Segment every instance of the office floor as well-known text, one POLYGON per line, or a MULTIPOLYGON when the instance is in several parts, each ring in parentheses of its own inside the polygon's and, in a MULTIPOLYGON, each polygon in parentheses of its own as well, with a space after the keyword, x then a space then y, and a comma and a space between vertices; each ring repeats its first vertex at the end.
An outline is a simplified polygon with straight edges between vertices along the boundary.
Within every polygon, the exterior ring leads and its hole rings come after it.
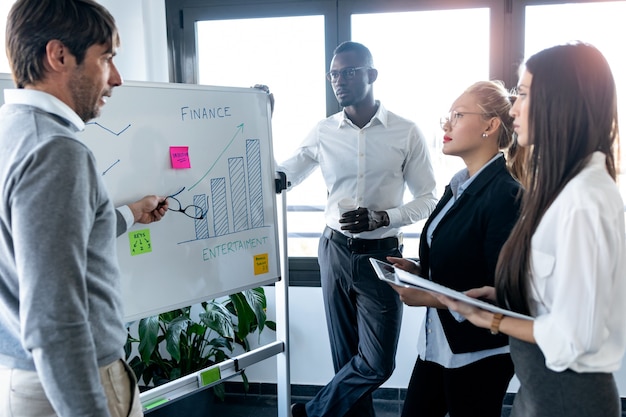
MULTIPOLYGON (((215 399, 210 389, 199 392, 175 402, 169 405, 146 413, 146 417, 278 417, 277 409, 276 388, 274 384, 251 384, 249 391, 245 394, 240 383, 227 383, 225 401, 215 399)), ((377 417, 400 417, 405 390, 399 389, 379 389, 374 394, 374 404, 377 417)), ((313 397, 320 387, 292 386, 292 402, 304 402, 313 397)), ((507 394, 503 405, 502 417, 509 417, 514 394, 507 394)), ((622 398, 622 417, 626 417, 626 399, 622 398)))
MULTIPOLYGON (((276 387, 272 384, 251 384, 249 391, 245 393, 239 384, 227 383, 226 394, 224 401, 215 399, 210 389, 196 393, 169 405, 146 413, 146 417, 252 417, 277 417, 277 406, 276 387)), ((399 417, 401 413, 405 390, 397 389, 379 389, 374 394, 374 404, 377 417, 399 417)), ((305 402, 314 396, 320 387, 292 386, 292 402, 305 402)), ((512 401, 512 395, 507 395, 501 417, 508 417, 510 413, 510 405, 512 401)))

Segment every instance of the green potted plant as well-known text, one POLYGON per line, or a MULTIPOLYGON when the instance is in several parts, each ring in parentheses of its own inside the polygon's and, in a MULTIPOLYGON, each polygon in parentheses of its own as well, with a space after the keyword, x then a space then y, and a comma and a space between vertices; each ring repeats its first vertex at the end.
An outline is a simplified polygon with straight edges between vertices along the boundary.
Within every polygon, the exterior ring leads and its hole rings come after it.
MULTIPOLYGON (((259 335, 267 327, 275 331, 275 323, 266 319, 266 298, 263 288, 258 287, 233 294, 221 300, 214 300, 200 303, 200 311, 197 315, 192 307, 186 307, 144 318, 139 321, 137 338, 129 333, 126 345, 126 356, 137 377, 146 386, 162 384, 229 359, 236 345, 241 346, 246 352, 250 350, 248 336, 258 331, 259 335), (138 343, 137 355, 130 359, 133 343, 138 343)), ((212 387, 216 396, 223 399, 224 395, 223 384, 212 387)), ((246 391, 248 383, 245 373, 241 373, 246 391)))

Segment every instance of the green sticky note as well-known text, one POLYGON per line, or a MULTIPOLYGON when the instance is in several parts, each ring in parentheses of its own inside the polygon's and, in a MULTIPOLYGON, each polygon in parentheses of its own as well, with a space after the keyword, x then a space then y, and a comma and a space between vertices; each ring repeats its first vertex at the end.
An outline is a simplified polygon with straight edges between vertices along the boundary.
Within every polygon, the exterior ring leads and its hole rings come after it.
POLYGON ((215 367, 202 372, 199 375, 199 382, 200 386, 206 386, 221 379, 221 373, 219 367, 215 367))
POLYGON ((146 253, 152 252, 150 233, 150 229, 145 229, 129 232, 130 250, 132 256, 138 255, 146 253))
POLYGON ((144 406, 145 411, 146 410, 149 410, 165 403, 168 402, 168 399, 158 399, 160 400, 155 400, 155 401, 144 406))

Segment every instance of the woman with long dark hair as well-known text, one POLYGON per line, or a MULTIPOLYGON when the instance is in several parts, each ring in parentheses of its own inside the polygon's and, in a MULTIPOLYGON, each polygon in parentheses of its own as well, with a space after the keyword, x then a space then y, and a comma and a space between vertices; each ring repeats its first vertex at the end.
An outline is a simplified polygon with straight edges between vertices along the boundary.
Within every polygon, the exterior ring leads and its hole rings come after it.
POLYGON ((496 285, 468 291, 469 296, 492 298, 508 309, 533 316, 532 321, 494 314, 442 296, 437 297, 451 309, 462 314, 477 326, 510 335, 511 354, 520 383, 511 416, 555 417, 600 416, 621 416, 620 399, 612 373, 619 369, 626 346, 626 252, 623 202, 616 184, 616 148, 618 144, 618 125, 615 82, 606 59, 594 46, 579 42, 545 49, 529 58, 524 66, 518 86, 518 98, 511 111, 519 144, 530 149, 521 214, 501 252, 496 270, 496 285))

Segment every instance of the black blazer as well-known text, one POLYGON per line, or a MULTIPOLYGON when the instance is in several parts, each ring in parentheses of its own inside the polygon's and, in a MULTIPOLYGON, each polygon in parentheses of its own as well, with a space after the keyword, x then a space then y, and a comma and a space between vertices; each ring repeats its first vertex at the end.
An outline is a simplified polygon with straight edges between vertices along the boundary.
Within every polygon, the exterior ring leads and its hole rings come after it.
MULTIPOLYGON (((508 172, 504 158, 498 158, 483 170, 457 200, 441 220, 432 234, 431 247, 427 243, 427 231, 432 221, 452 197, 452 192, 447 185, 443 196, 424 226, 419 250, 422 272, 426 277, 430 268, 432 281, 461 291, 486 285, 493 286, 495 269, 499 253, 519 215, 519 205, 518 192, 521 186, 508 172)), ((448 342, 453 353, 464 353, 504 346, 508 343, 508 337, 501 334, 494 336, 486 329, 478 328, 466 320, 460 323, 453 317, 447 309, 437 309, 448 342)))

